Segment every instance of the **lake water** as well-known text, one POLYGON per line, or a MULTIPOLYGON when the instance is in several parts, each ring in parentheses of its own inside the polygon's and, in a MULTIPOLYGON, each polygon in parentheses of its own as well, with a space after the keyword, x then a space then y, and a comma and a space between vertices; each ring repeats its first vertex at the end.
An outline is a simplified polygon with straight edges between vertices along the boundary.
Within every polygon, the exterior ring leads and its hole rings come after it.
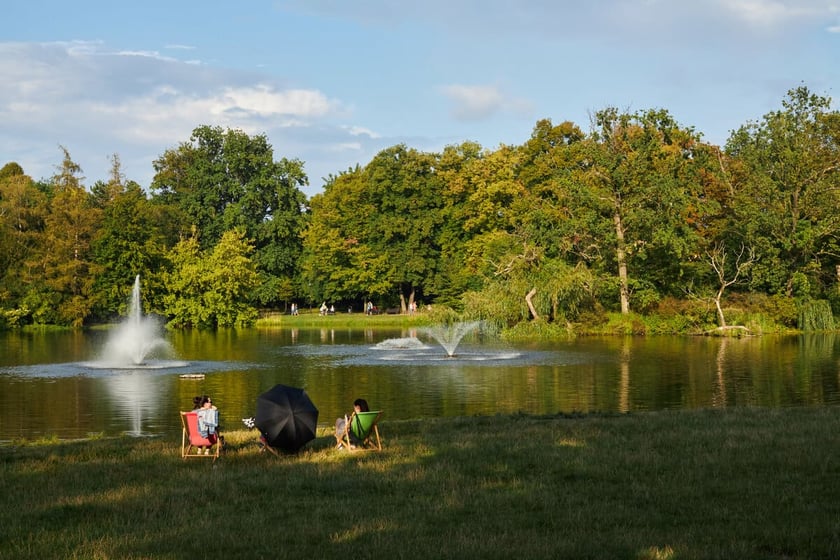
POLYGON ((181 430, 177 411, 190 409, 193 395, 210 394, 221 411, 222 427, 241 428, 241 418, 253 415, 256 396, 278 383, 305 388, 320 412, 319 423, 326 426, 349 409, 354 398, 365 397, 373 408, 385 410, 384 420, 523 412, 539 414, 603 411, 614 412, 747 406, 775 407, 836 405, 840 400, 840 336, 834 334, 723 339, 707 337, 586 337, 564 342, 507 344, 475 332, 464 337, 453 358, 420 329, 301 329, 281 328, 210 332, 187 331, 166 334, 176 356, 152 369, 109 369, 96 366, 96 358, 107 337, 107 332, 0 333, 0 442, 46 436, 75 439, 92 433, 177 436, 181 430), (203 374, 203 379, 182 379, 181 374, 203 374))

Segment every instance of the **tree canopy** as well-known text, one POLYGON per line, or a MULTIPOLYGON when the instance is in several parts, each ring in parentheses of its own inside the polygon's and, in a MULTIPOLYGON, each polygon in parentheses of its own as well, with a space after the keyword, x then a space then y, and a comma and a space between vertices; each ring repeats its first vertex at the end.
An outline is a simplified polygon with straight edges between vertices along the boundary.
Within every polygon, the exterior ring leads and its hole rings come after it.
POLYGON ((65 147, 55 176, 34 182, 16 162, 0 167, 0 327, 32 323, 82 324, 106 320, 122 312, 135 274, 144 276, 146 308, 165 315, 172 325, 214 328, 250 324, 260 308, 283 309, 289 303, 331 303, 360 310, 364 301, 404 310, 416 303, 442 306, 507 327, 528 323, 570 326, 585 315, 592 321, 609 312, 627 315, 694 306, 696 321, 727 325, 722 298, 772 302, 785 322, 796 323, 796 307, 840 311, 840 220, 836 212, 840 188, 840 115, 827 99, 801 87, 789 91, 780 108, 735 130, 722 148, 703 141, 702 135, 661 108, 626 113, 610 106, 594 113, 588 131, 571 122, 540 119, 524 143, 487 149, 472 141, 446 147, 439 153, 424 152, 401 143, 382 150, 366 163, 329 176, 322 191, 308 200, 300 189, 308 183, 302 160, 276 156, 265 135, 199 125, 188 139, 152 162, 156 173, 148 189, 125 177, 115 153, 110 176, 88 187, 65 147))

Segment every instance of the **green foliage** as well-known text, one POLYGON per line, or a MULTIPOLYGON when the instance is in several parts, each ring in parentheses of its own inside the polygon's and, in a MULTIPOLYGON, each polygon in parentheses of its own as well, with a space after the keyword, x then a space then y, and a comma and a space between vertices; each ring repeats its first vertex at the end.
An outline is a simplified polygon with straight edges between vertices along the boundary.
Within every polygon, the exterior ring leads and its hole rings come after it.
POLYGON ((840 201, 840 114, 830 109, 831 99, 815 95, 803 86, 789 91, 782 109, 768 113, 760 122, 749 123, 733 133, 726 147, 728 154, 737 159, 738 166, 732 171, 730 184, 734 190, 734 203, 731 207, 742 237, 762 255, 755 271, 754 287, 770 293, 783 293, 788 296, 809 297, 819 293, 837 279, 834 266, 822 260, 825 255, 836 254, 838 225, 835 211, 840 201), (812 278, 818 286, 811 286, 812 278))
POLYGON ((822 331, 835 330, 835 323, 830 304, 827 300, 811 300, 803 303, 800 307, 798 319, 798 328, 805 332, 822 331))
MULTIPOLYGON (((99 298, 96 313, 100 319, 108 319, 118 315, 124 315, 134 279, 139 274, 143 279, 143 295, 146 300, 155 300, 160 290, 157 276, 165 262, 165 243, 161 228, 156 226, 157 213, 137 182, 123 182, 118 159, 115 155, 111 181, 107 184, 98 182, 93 189, 103 216, 102 222, 92 245, 94 257, 101 270, 96 278, 94 288, 99 298)), ((154 309, 157 305, 149 305, 147 301, 143 308, 154 309)))
POLYGON ((800 87, 790 91, 779 109, 732 132, 724 150, 703 142, 693 128, 679 124, 664 108, 627 113, 609 107, 595 113, 590 133, 569 122, 538 121, 524 144, 487 150, 472 141, 446 147, 441 153, 425 153, 401 144, 382 150, 369 163, 329 177, 322 193, 307 201, 300 189, 308 181, 301 161, 276 157, 265 136, 199 125, 187 141, 154 160, 156 174, 147 197, 143 187, 123 178, 116 154, 110 176, 87 191, 67 150, 54 178, 34 182, 13 161, 0 168, 0 299, 7 327, 34 322, 79 325, 122 313, 134 275, 143 275, 145 309, 170 315, 174 324, 207 326, 249 323, 254 307, 283 308, 289 301, 359 305, 370 298, 382 307, 404 306, 411 300, 487 321, 496 328, 549 329, 585 324, 623 333, 701 330, 710 323, 707 313, 688 306, 682 314, 661 312, 679 298, 691 302, 699 294, 724 300, 726 321, 767 331, 813 324, 815 310, 798 309, 794 300, 828 300, 836 313, 840 309, 837 271, 840 264, 840 115, 827 99, 800 87), (252 271, 234 282, 248 289, 228 289, 209 264, 217 250, 226 256, 247 254, 248 266, 223 262, 223 267, 252 271), (720 261, 720 273, 709 262, 740 247, 749 248, 749 272, 734 286, 736 263, 720 261), (645 314, 603 326, 604 310, 645 314), (242 234, 239 245, 223 238, 234 229, 242 234))
POLYGON ((565 340, 575 337, 575 332, 571 325, 567 324, 551 323, 544 321, 531 321, 527 322, 520 322, 508 329, 501 332, 502 338, 513 341, 520 340, 565 340))
MULTIPOLYGON (((250 136, 239 130, 224 130, 219 127, 201 126, 193 131, 190 142, 184 143, 175 150, 169 150, 154 162, 156 173, 151 186, 160 203, 176 208, 185 218, 180 233, 187 234, 194 227, 198 233, 200 246, 204 250, 214 247, 226 232, 235 228, 241 228, 254 247, 253 260, 258 270, 273 283, 284 279, 290 282, 298 273, 298 258, 302 249, 300 234, 306 223, 304 212, 305 196, 299 188, 308 183, 301 161, 292 159, 274 160, 273 150, 265 135, 250 136)), ((279 290, 266 289, 257 292, 255 300, 265 305, 281 303, 279 290)))
POLYGON ((174 247, 170 254, 173 270, 163 278, 167 292, 163 299, 165 313, 170 317, 170 324, 175 327, 191 327, 206 328, 247 326, 253 324, 258 315, 256 309, 247 303, 249 294, 257 284, 258 276, 250 256, 253 247, 246 241, 242 230, 231 230, 223 235, 218 245, 207 251, 202 251, 196 238, 192 237, 183 241, 174 247))
POLYGON ((442 202, 440 181, 434 173, 436 157, 399 145, 382 151, 364 168, 342 174, 326 186, 323 193, 311 200, 312 218, 304 237, 303 277, 312 300, 357 299, 390 294, 405 299, 423 297, 435 277, 440 259, 439 234, 443 216, 439 210, 442 202))
POLYGON ((47 199, 44 194, 28 176, 24 175, 17 164, 9 164, 3 168, 4 173, 0 173, 0 302, 11 307, 18 307, 21 299, 27 292, 33 279, 28 273, 26 263, 33 262, 38 254, 43 251, 44 238, 43 233, 44 219, 48 212, 47 199))
POLYGON ((53 195, 48 204, 48 211, 44 217, 43 230, 37 248, 30 253, 23 279, 28 285, 23 300, 26 307, 33 310, 33 321, 80 327, 89 316, 96 303, 97 296, 93 288, 94 281, 99 272, 99 266, 94 262, 91 247, 101 216, 81 182, 79 176, 81 169, 71 158, 68 151, 62 147, 64 157, 61 167, 51 181, 53 195))

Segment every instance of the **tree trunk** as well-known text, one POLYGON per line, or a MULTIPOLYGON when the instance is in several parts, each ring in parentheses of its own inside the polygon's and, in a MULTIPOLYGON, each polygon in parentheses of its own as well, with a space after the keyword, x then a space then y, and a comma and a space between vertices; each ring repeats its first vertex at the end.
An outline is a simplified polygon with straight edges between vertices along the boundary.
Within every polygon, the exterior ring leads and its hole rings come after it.
POLYGON ((629 289, 627 271, 626 252, 624 234, 620 212, 616 211, 614 215, 614 221, 617 241, 616 248, 616 258, 618 267, 621 313, 626 314, 630 312, 629 299, 629 289))
POLYGON ((539 320, 540 318, 532 302, 533 297, 537 291, 535 286, 525 295, 525 300, 531 313, 534 320, 539 320))
POLYGON ((718 316, 719 321, 719 325, 722 329, 727 327, 724 314, 721 305, 721 301, 725 286, 722 285, 717 294, 715 298, 715 304, 718 316))

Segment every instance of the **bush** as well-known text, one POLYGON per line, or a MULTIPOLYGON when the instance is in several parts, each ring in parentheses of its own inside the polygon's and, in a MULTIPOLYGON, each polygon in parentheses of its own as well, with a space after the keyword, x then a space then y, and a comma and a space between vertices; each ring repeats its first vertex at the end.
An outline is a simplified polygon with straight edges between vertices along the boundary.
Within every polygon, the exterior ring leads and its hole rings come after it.
POLYGON ((798 328, 805 332, 835 330, 835 324, 830 303, 826 300, 813 300, 804 302, 800 307, 798 318, 798 328))

